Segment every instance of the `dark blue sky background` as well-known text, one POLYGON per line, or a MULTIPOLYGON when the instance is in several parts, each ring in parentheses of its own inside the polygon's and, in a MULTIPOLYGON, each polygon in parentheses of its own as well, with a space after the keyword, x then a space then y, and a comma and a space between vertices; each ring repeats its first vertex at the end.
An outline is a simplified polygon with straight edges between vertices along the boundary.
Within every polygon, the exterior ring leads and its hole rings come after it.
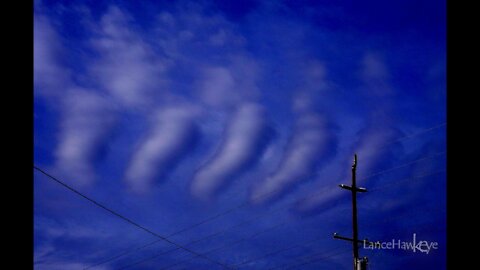
MULTIPOLYGON (((358 154, 358 184, 370 190, 358 198, 360 238, 384 241, 395 239, 410 241, 415 232, 418 240, 437 241, 440 248, 428 254, 399 250, 360 250, 360 254, 370 258, 370 269, 445 269, 446 239, 445 235, 446 181, 445 169, 446 85, 446 7, 444 1, 34 1, 34 163, 89 196, 163 236, 191 228, 168 238, 214 260, 243 269, 351 269, 351 244, 331 238, 334 231, 346 236, 351 236, 351 205, 349 193, 337 185, 350 182, 350 169, 354 153, 358 154), (191 226, 208 219, 203 225, 191 226)), ((171 251, 150 260, 145 259, 176 247, 163 241, 135 250, 156 238, 91 204, 35 171, 34 202, 34 269, 83 269, 123 253, 129 253, 90 269, 222 269, 218 265, 180 250, 171 251)))

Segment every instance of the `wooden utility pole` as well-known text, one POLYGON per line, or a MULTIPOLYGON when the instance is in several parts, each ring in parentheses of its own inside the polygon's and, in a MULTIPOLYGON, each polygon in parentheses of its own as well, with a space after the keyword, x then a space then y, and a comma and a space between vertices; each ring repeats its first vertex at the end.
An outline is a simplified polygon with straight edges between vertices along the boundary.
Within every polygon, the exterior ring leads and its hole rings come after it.
POLYGON ((352 167, 352 184, 351 188, 352 192, 352 220, 353 236, 353 240, 352 247, 353 245, 354 266, 354 270, 358 269, 357 268, 355 264, 357 263, 359 255, 358 252, 358 230, 357 209, 357 198, 356 193, 357 195, 356 184, 356 172, 357 160, 357 156, 355 153, 354 157, 354 161, 352 167))
POLYGON ((364 188, 356 187, 356 174, 357 160, 357 156, 355 153, 352 168, 352 182, 351 187, 343 184, 338 185, 342 188, 348 190, 352 192, 352 222, 353 238, 349 238, 340 236, 336 233, 334 233, 334 238, 342 240, 351 241, 353 249, 353 270, 366 270, 367 261, 368 261, 366 257, 359 259, 358 243, 370 243, 366 239, 362 241, 358 240, 358 230, 357 207, 357 192, 363 192, 361 193, 368 191, 364 188))

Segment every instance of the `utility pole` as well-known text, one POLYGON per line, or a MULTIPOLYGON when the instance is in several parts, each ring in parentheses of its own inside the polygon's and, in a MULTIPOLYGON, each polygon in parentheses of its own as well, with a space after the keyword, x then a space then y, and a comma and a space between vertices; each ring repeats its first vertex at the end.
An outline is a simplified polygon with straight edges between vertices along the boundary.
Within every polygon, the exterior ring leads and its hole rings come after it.
POLYGON ((357 187, 356 184, 356 174, 357 160, 357 156, 355 153, 352 168, 352 182, 351 187, 343 184, 338 185, 342 188, 348 190, 352 192, 352 222, 353 238, 344 237, 340 236, 336 233, 334 233, 334 238, 342 240, 351 241, 353 249, 353 270, 367 270, 367 265, 368 259, 365 257, 361 259, 359 257, 358 244, 363 243, 371 243, 367 239, 363 240, 358 240, 358 231, 357 208, 357 192, 363 193, 367 191, 365 188, 357 187))

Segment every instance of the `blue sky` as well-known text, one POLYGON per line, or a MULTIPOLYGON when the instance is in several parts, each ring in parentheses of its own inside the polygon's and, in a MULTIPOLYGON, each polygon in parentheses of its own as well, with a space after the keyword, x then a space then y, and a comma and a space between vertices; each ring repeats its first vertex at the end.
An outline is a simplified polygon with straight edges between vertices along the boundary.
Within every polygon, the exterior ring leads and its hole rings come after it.
MULTIPOLYGON (((371 190, 358 198, 360 237, 389 242, 392 238, 410 241, 415 232, 418 239, 438 242, 439 248, 428 254, 399 250, 360 250, 360 255, 370 257, 371 269, 445 269, 446 239, 445 133, 446 123, 446 21, 445 1, 251 1, 34 1, 34 163, 89 196, 161 235, 168 236, 187 228, 191 228, 168 238, 216 261, 243 269, 351 269, 351 244, 331 238, 334 231, 346 236, 351 236, 351 205, 349 193, 339 188, 337 184, 349 184, 353 154, 358 153, 357 184, 371 190), (203 225, 191 226, 208 219, 203 225)), ((176 247, 161 241, 141 249, 156 238, 86 201, 35 171, 34 198, 34 269, 83 269, 123 253, 127 254, 89 269, 222 269, 219 265, 181 250, 160 254, 176 247)))

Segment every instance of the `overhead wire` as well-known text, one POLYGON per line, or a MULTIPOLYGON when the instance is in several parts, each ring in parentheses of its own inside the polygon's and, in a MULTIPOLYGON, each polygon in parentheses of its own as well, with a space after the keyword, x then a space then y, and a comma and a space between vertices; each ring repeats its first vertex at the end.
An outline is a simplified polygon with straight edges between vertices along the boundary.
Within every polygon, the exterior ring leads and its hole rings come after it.
MULTIPOLYGON (((226 248, 230 248, 233 246, 245 241, 246 240, 251 239, 257 236, 271 231, 285 224, 287 222, 281 222, 262 230, 258 232, 256 232, 247 237, 244 237, 231 243, 212 249, 202 254, 209 254, 226 248)), ((171 268, 171 267, 179 265, 192 260, 196 258, 197 256, 198 255, 193 255, 195 256, 189 258, 185 258, 185 259, 175 263, 161 268, 158 270, 163 270, 171 268)))
MULTIPOLYGON (((420 179, 418 178, 425 177, 431 175, 433 175, 440 172, 433 172, 435 173, 431 173, 420 176, 418 176, 407 178, 402 179, 402 181, 416 179, 420 179)), ((236 265, 230 266, 233 267, 237 267, 241 265, 243 265, 243 263, 240 263, 240 265, 234 264, 236 265)), ((380 189, 385 188, 387 187, 380 187, 376 189, 380 189)), ((253 261, 248 261, 249 263, 255 261, 256 259, 251 260, 253 261)), ((294 248, 292 247, 288 247, 285 249, 294 248)), ((327 190, 326 190, 321 193, 323 193, 327 192, 327 190)), ((381 224, 385 222, 380 222, 382 223, 378 223, 376 224, 381 224)), ((267 257, 273 255, 272 253, 271 255, 265 256, 267 257)), ((420 159, 418 160, 424 160, 424 158, 420 159)), ((188 260, 187 261, 194 259, 192 258, 188 260)), ((410 164, 412 164, 412 162, 407 163, 410 164)), ((391 186, 393 184, 391 184, 387 186, 391 186)), ((182 263, 186 261, 184 261, 179 262, 182 263)), ((396 166, 399 168, 400 168, 400 166, 396 166)), ((211 251, 207 252, 210 253, 211 251)), ((179 264, 174 264, 177 265, 179 264)), ((123 269, 125 268, 120 268, 123 269)), ((378 175, 377 173, 376 175, 378 175)), ((296 246, 295 244, 294 246, 296 246)))
MULTIPOLYGON (((433 158, 439 155, 438 154, 438 153, 432 156, 426 157, 425 157, 412 161, 406 163, 399 166, 396 166, 392 168, 367 176, 369 177, 362 178, 365 179, 382 174, 383 173, 385 173, 395 169, 401 168, 407 166, 405 165, 410 165, 420 161, 433 158)), ((165 252, 161 252, 161 253, 141 260, 123 267, 118 270, 125 269, 148 261, 159 257, 160 256, 165 254, 165 252)), ((320 193, 325 193, 329 191, 330 190, 324 190, 324 191, 320 193)), ((414 178, 412 179, 417 179, 421 177, 418 176, 416 177, 412 177, 414 178)), ((320 195, 319 193, 315 193, 317 194, 313 194, 316 196, 320 195)), ((411 180, 412 178, 407 178, 407 180, 411 180)), ((167 252, 174 251, 174 250, 171 250, 167 252)), ((228 211, 226 211, 222 213, 226 213, 228 211)), ((228 209, 232 211, 233 211, 232 209, 228 209)), ((177 249, 179 248, 175 249, 175 250, 179 250, 177 249)), ((117 256, 117 258, 119 257, 121 256, 117 256)), ((406 179, 401 179, 404 180, 406 179)))
MULTIPOLYGON (((265 254, 259 257, 257 257, 245 260, 239 263, 232 265, 231 266, 236 268, 243 265, 258 261, 279 253, 296 248, 302 247, 306 244, 310 244, 312 242, 319 240, 318 238, 314 239, 311 239, 304 242, 294 244, 265 254)), ((404 217, 404 216, 412 214, 413 213, 408 212, 401 215, 397 215, 394 217, 389 219, 383 220, 379 223, 374 223, 377 225, 385 224, 397 219, 404 217)), ((418 179, 420 177, 415 177, 411 178, 408 178, 408 180, 414 179, 418 179)), ((436 212, 441 212, 439 211, 435 211, 439 209, 431 209, 430 212, 434 211, 436 212)), ((437 173, 439 172, 434 173, 427 174, 429 175, 433 175, 437 173)), ((422 177, 428 176, 426 175, 422 175, 422 177)), ((388 188, 390 187, 385 187, 388 188)))
MULTIPOLYGON (((304 262, 298 263, 294 263, 291 265, 287 265, 283 264, 272 268, 268 268, 267 270, 272 270, 279 269, 285 267, 284 270, 292 269, 305 265, 313 263, 327 259, 336 256, 352 251, 350 247, 342 249, 343 250, 339 252, 331 252, 329 253, 324 251, 316 253, 312 255, 307 255, 297 258, 293 259, 296 261, 300 259, 306 258, 307 260, 304 262), (321 256, 319 258, 315 258, 319 256, 321 256), (313 258, 311 259, 307 259, 311 257, 313 258)), ((337 248, 332 250, 336 250, 340 249, 338 246, 337 248)))
MULTIPOLYGON (((241 222, 230 227, 224 230, 213 233, 199 239, 190 242, 185 245, 189 246, 199 242, 215 237, 233 229, 237 227, 243 226, 257 220, 262 215, 258 215, 253 218, 246 220, 248 221, 241 222)), ((157 253, 152 256, 147 257, 133 263, 126 265, 119 269, 126 269, 157 258, 170 252, 178 250, 178 248, 174 248, 176 249, 172 249, 158 253, 157 253)), ((268 215, 272 214, 282 209, 278 209, 274 211, 272 211, 267 213, 267 216, 268 215)))
POLYGON ((221 266, 226 269, 231 269, 227 265, 220 262, 214 260, 181 245, 151 230, 127 217, 108 207, 85 195, 64 182, 48 173, 35 165, 34 164, 33 168, 57 183, 84 199, 92 203, 96 206, 119 218, 136 227, 160 239, 192 254, 196 256, 201 257, 211 262, 221 266))
MULTIPOLYGON (((233 212, 238 209, 242 208, 250 204, 246 201, 234 207, 200 221, 192 225, 177 231, 171 234, 166 236, 161 236, 166 239, 161 238, 143 245, 134 249, 122 253, 111 257, 98 263, 89 266, 85 269, 93 268, 117 259, 147 247, 155 244, 175 235, 183 233, 201 225, 204 224, 233 212)), ((426 133, 432 130, 437 129, 441 127, 446 125, 446 123, 442 123, 442 124, 426 129, 416 133, 404 136, 383 145, 384 146, 409 138, 415 137, 426 133)), ((425 157, 396 167, 385 170, 361 179, 368 178, 396 169, 410 165, 422 160, 427 159, 434 158, 432 157, 425 157)), ((134 225, 140 225, 135 222, 131 223, 131 220, 127 219, 126 221, 134 225)), ((272 190, 272 191, 263 195, 263 196, 267 196, 277 190, 272 190)), ((37 170, 41 170, 38 167, 34 166, 37 170)), ((146 228, 138 227, 145 231, 146 228)), ((183 249, 178 247, 174 250, 183 249)), ((443 154, 444 152, 440 153, 437 153, 437 155, 443 154)), ((110 212, 109 209, 103 209, 110 212)), ((45 174, 43 170, 41 172, 45 174)), ((92 200, 91 202, 95 204, 92 200)), ((152 234, 151 232, 147 231, 148 232, 152 234)), ((159 237, 155 235, 153 236, 159 237)))

